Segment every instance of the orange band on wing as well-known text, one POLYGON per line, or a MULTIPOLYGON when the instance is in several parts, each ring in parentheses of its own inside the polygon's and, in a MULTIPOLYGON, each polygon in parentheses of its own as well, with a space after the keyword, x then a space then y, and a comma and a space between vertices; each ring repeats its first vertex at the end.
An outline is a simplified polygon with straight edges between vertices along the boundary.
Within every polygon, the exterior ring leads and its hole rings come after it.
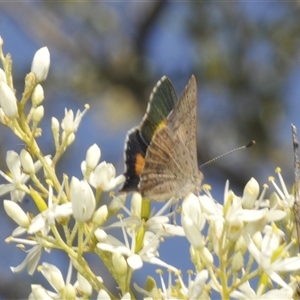
POLYGON ((145 159, 140 153, 136 153, 135 170, 135 171, 137 175, 142 175, 140 174, 144 171, 143 170, 145 163, 145 159))

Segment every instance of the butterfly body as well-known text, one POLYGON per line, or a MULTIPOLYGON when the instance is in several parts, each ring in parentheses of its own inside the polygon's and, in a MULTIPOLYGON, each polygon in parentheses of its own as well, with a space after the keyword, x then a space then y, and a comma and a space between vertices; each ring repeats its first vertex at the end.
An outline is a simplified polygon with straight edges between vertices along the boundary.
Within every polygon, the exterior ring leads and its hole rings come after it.
POLYGON ((178 100, 173 86, 170 80, 164 76, 153 89, 145 116, 139 125, 128 132, 125 145, 125 164, 126 168, 125 173, 126 180, 120 192, 139 191, 143 197, 153 201, 161 202, 171 199, 179 200, 185 196, 190 192, 195 192, 200 190, 200 186, 203 179, 203 175, 198 168, 196 144, 197 102, 197 89, 195 77, 192 76, 181 97, 178 100))

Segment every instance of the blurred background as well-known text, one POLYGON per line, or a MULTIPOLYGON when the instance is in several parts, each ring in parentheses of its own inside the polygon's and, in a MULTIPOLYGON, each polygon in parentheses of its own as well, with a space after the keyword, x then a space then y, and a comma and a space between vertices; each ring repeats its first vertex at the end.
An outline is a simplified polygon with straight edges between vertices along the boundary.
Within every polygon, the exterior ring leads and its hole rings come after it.
MULTIPOLYGON (((225 157, 202 169, 206 182, 212 186, 212 195, 221 202, 226 178, 237 194, 241 194, 244 186, 251 177, 255 177, 262 186, 274 172, 275 167, 280 166, 290 189, 293 183, 293 151, 290 123, 300 128, 300 24, 299 3, 290 1, 271 2, 245 1, 183 1, 155 1, 61 2, 40 1, 36 2, 0 3, 0 34, 4 41, 4 52, 12 54, 14 82, 19 100, 23 89, 25 75, 29 72, 34 54, 40 47, 48 46, 51 56, 51 65, 48 79, 42 84, 45 92, 45 116, 41 124, 43 135, 39 141, 44 154, 54 154, 54 148, 50 126, 52 115, 61 120, 64 115, 64 109, 83 110, 86 102, 91 108, 79 127, 76 140, 59 164, 58 172, 81 178, 80 164, 85 158, 86 150, 94 143, 98 144, 102 152, 101 160, 113 163, 119 175, 123 170, 123 156, 124 140, 128 130, 139 123, 144 115, 151 90, 162 75, 168 75, 179 96, 193 73, 196 77, 198 85, 198 157, 201 164, 229 150, 256 140, 256 146, 225 157)), ((32 278, 25 272, 13 275, 8 267, 18 265, 25 257, 25 253, 15 248, 15 244, 5 244, 4 239, 10 235, 16 224, 8 220, 0 204, 0 299, 22 299, 28 297, 31 283, 40 283, 45 286, 45 280, 37 273, 32 278)), ((190 263, 181 259, 183 252, 188 253, 188 244, 182 243, 178 246, 178 240, 166 239, 160 248, 160 258, 170 263, 175 261, 177 267, 184 271, 191 267, 190 263)), ((6 171, 6 151, 13 150, 19 153, 24 146, 6 128, 0 127, 0 169, 6 171)), ((63 253, 53 251, 43 256, 43 260, 58 265, 66 276, 68 259, 63 253)), ((146 266, 135 274, 134 281, 142 287, 148 275, 154 276, 156 267, 146 266)), ((115 283, 106 276, 107 270, 96 261, 93 269, 113 290, 115 283)), ((24 199, 23 205, 25 210, 32 210, 30 199, 24 199)))

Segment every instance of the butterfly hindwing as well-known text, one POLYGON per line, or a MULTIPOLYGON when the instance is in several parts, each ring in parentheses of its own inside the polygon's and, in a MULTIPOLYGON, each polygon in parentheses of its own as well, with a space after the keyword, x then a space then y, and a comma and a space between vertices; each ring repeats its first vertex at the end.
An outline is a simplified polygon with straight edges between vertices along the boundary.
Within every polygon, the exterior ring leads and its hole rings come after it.
POLYGON ((146 151, 152 140, 153 136, 160 126, 164 126, 168 116, 177 104, 178 100, 175 90, 170 80, 164 75, 156 85, 152 91, 146 113, 141 122, 137 127, 135 127, 128 132, 125 143, 124 157, 125 163, 125 182, 119 192, 124 192, 137 191, 137 188, 144 165, 146 151))
POLYGON ((188 158, 188 150, 179 136, 170 131, 170 129, 166 126, 156 133, 150 146, 148 147, 146 156, 144 169, 141 175, 141 180, 139 185, 139 189, 143 197, 150 199, 153 201, 163 201, 171 198, 175 196, 174 191, 179 191, 178 188, 181 189, 186 178, 191 173, 192 167, 191 162, 188 158), (186 159, 180 161, 177 157, 185 157, 186 159))
POLYGON ((141 180, 139 186, 140 191, 143 196, 154 201, 163 201, 163 199, 176 198, 182 198, 188 193, 200 189, 200 185, 203 175, 198 169, 196 145, 197 107, 197 90, 195 78, 192 76, 176 106, 170 114, 167 120, 166 126, 157 131, 153 138, 151 143, 147 150, 144 169, 141 175, 141 180))
POLYGON ((147 146, 144 142, 140 137, 139 131, 137 127, 129 131, 127 135, 125 144, 126 146, 124 156, 126 168, 125 174, 125 182, 119 192, 129 192, 136 191, 138 184, 140 180, 140 176, 143 170, 145 161, 145 157, 147 148, 147 146))

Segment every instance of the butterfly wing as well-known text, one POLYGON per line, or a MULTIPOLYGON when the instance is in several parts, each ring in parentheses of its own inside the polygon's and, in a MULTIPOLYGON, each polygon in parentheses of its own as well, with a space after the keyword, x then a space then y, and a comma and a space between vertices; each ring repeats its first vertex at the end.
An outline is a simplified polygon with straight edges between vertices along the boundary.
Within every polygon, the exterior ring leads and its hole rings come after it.
POLYGON ((197 122, 197 86, 195 78, 193 74, 179 100, 177 105, 174 109, 170 115, 168 119, 168 126, 173 133, 179 135, 184 145, 188 148, 189 152, 189 158, 192 162, 193 170, 189 170, 189 174, 194 174, 198 171, 197 148, 196 134, 197 122))
POLYGON ((139 133, 145 144, 150 145, 153 137, 156 131, 167 122, 167 118, 171 112, 177 104, 178 100, 175 90, 172 83, 168 77, 163 76, 159 82, 155 86, 150 96, 150 100, 145 114, 141 123, 139 127, 139 133))
POLYGON ((157 202, 165 201, 171 198, 180 198, 182 189, 187 175, 187 169, 190 169, 188 157, 189 157, 188 148, 184 146, 179 136, 170 131, 170 129, 166 126, 156 133, 150 146, 148 147, 143 171, 141 175, 139 186, 139 190, 143 197, 157 202))
POLYGON ((144 166, 147 149, 156 131, 167 122, 167 117, 176 105, 178 101, 175 90, 170 80, 165 75, 156 85, 152 91, 146 113, 140 124, 132 129, 127 133, 124 152, 125 170, 124 177, 125 175, 125 182, 119 192, 125 192, 136 191, 144 166))
POLYGON ((203 178, 202 174, 198 169, 196 143, 197 89, 195 77, 192 76, 181 97, 177 104, 167 119, 167 123, 156 132, 152 139, 151 143, 147 149, 144 166, 139 185, 139 190, 143 196, 153 201, 164 201, 173 197, 177 199, 181 198, 190 192, 200 189, 200 185, 203 178))

